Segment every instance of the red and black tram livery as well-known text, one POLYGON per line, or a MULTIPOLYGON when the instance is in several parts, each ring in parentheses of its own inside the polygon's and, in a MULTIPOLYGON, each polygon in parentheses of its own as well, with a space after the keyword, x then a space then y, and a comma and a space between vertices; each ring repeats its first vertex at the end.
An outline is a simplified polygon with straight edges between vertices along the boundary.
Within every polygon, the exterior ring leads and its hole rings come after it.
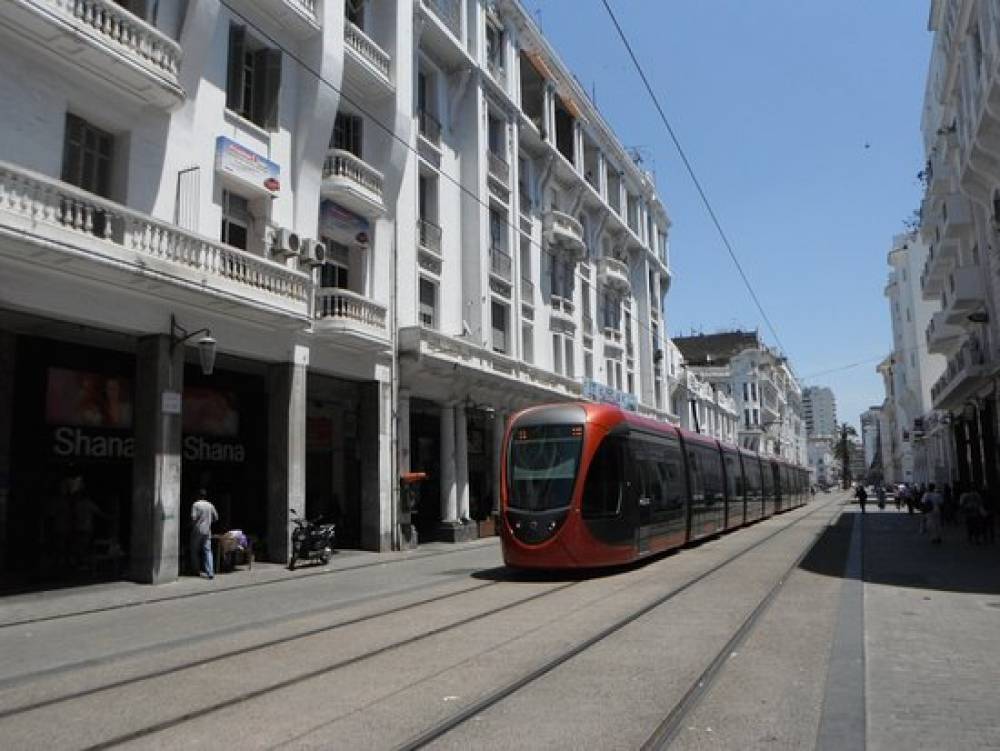
POLYGON ((776 458, 759 455, 610 405, 584 402, 533 407, 516 414, 508 427, 502 459, 502 537, 505 564, 524 568, 585 568, 623 564, 768 517, 805 503, 809 497, 808 470, 776 458))

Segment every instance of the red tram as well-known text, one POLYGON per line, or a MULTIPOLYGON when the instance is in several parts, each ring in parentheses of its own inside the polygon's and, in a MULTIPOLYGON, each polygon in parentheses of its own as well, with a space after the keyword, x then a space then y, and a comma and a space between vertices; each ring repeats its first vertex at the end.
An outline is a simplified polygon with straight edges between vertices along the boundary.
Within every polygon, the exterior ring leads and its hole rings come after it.
POLYGON ((585 402, 527 408, 512 419, 505 438, 502 460, 502 536, 504 561, 508 566, 530 568, 586 568, 622 564, 756 521, 805 503, 809 498, 808 470, 778 459, 763 456, 608 405, 585 402))

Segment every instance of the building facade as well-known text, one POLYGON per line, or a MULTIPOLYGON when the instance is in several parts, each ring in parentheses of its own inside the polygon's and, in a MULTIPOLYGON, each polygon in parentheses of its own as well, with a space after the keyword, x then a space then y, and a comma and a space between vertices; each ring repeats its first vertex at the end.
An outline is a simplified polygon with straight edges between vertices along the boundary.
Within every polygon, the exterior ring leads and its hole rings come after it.
POLYGON ((681 352, 686 369, 731 396, 735 402, 739 423, 737 434, 738 443, 744 448, 766 454, 777 455, 804 466, 808 459, 801 389, 788 364, 787 359, 764 345, 757 332, 736 331, 717 334, 674 337, 673 341, 681 352))
POLYGON ((336 519, 341 546, 385 550, 428 538, 459 539, 490 531, 486 519, 498 500, 498 447, 509 412, 540 401, 583 398, 611 400, 658 419, 669 419, 664 300, 670 285, 667 238, 670 223, 651 176, 631 158, 519 3, 470 0, 247 0, 177 3, 95 1, 86 5, 27 0, 0 8, 0 87, 7 105, 0 112, 0 549, 3 580, 32 584, 60 575, 58 561, 35 555, 42 541, 81 540, 76 556, 84 575, 161 582, 175 578, 185 557, 187 509, 203 487, 220 511, 221 527, 245 529, 263 559, 286 560, 292 512, 336 519), (397 476, 410 470, 428 473, 417 509, 399 506, 397 476))
POLYGON ((828 437, 836 435, 838 431, 838 425, 836 409, 836 401, 832 389, 826 387, 815 386, 805 388, 802 393, 803 413, 807 434, 810 438, 824 436, 828 437))
POLYGON ((869 482, 882 482, 881 456, 881 428, 882 410, 881 406, 872 406, 862 414, 860 420, 865 469, 865 474, 869 482))
POLYGON ((670 383, 671 413, 677 416, 670 420, 692 432, 708 435, 729 444, 738 445, 738 435, 739 415, 735 400, 729 392, 729 386, 711 383, 683 365, 683 359, 678 348, 672 341, 668 341, 667 347, 668 373, 670 383))

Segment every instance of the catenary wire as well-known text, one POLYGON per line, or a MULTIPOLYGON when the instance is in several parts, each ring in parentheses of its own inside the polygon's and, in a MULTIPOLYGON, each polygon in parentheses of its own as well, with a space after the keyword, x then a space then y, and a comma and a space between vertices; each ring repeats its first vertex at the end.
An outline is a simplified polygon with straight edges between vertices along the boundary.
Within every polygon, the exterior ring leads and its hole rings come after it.
MULTIPOLYGON (((774 325, 765 311, 727 236, 713 207, 694 170, 650 83, 648 78, 608 1, 601 0, 616 29, 670 137, 688 174, 692 181, 726 249, 749 293, 756 307, 782 352, 788 352, 781 340, 774 325)), ((789 361, 789 368, 793 367, 789 361)))
MULTIPOLYGON (((385 124, 369 110, 308 64, 299 56, 283 45, 265 30, 256 25, 242 12, 234 7, 229 0, 218 0, 219 4, 244 23, 250 26, 273 47, 280 50, 300 67, 336 93, 353 108, 362 114, 390 137, 416 156, 420 156, 419 150, 395 132, 391 126, 385 124)), ((479 193, 442 169, 438 169, 437 173, 464 193, 488 210, 492 208, 488 200, 483 200, 479 193)), ((557 255, 529 236, 523 234, 518 224, 509 219, 505 224, 517 232, 517 237, 525 237, 529 243, 553 261, 563 261, 557 255)), ((649 335, 653 333, 650 322, 639 315, 639 310, 632 310, 632 320, 649 335)), ((572 274, 595 289, 599 289, 594 281, 582 275, 577 269, 572 274)), ((661 303, 656 301, 657 309, 661 309, 661 303)), ((662 334, 666 335, 665 328, 662 334)))

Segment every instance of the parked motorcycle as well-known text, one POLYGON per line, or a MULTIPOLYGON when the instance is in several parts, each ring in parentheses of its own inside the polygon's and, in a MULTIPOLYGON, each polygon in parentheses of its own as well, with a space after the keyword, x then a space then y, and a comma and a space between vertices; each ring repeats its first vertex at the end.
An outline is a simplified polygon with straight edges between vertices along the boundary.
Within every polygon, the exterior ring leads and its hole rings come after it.
POLYGON ((333 554, 336 530, 334 523, 322 523, 322 516, 312 521, 298 515, 295 509, 291 509, 292 520, 296 527, 292 530, 291 547, 291 552, 288 564, 288 570, 294 570, 296 563, 302 560, 318 560, 323 564, 328 563, 333 554))

